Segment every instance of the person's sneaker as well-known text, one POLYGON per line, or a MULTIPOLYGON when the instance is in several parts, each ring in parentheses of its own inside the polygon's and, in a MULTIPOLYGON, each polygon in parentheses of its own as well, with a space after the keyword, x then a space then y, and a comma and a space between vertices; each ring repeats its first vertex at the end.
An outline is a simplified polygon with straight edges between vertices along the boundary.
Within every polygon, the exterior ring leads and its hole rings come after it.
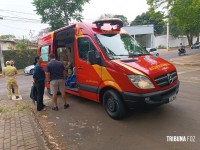
POLYGON ((67 109, 69 106, 69 104, 65 104, 64 107, 64 109, 67 109))
POLYGON ((57 111, 58 111, 58 106, 56 106, 52 108, 52 110, 57 111))
POLYGON ((16 96, 16 99, 20 98, 18 97, 20 96, 16 96))

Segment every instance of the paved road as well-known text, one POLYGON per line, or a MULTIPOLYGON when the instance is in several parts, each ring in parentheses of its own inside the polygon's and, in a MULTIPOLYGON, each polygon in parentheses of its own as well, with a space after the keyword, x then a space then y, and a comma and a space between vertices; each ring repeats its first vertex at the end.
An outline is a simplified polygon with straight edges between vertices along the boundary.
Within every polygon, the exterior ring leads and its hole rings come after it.
MULTIPOLYGON (((53 112, 49 107, 46 111, 41 112, 41 115, 48 115, 48 123, 53 124, 53 128, 55 131, 55 135, 66 148, 68 150, 103 150, 101 149, 110 150, 130 150, 134 149, 141 150, 145 149, 180 150, 199 150, 200 144, 200 108, 199 110, 200 102, 200 95, 199 91, 200 87, 200 67, 193 67, 177 66, 179 77, 181 82, 180 86, 180 90, 176 100, 168 104, 155 108, 139 108, 130 112, 127 118, 121 121, 115 121, 108 117, 103 108, 102 105, 96 103, 85 99, 70 95, 67 96, 71 107, 66 110, 62 109, 61 99, 59 104, 61 109, 57 112, 53 112), (187 142, 167 142, 167 136, 183 136, 189 139, 187 142)), ((29 99, 29 92, 31 85, 31 76, 20 75, 18 79, 20 87, 20 92, 23 98, 29 99)), ((6 96, 5 91, 3 88, 3 79, 0 77, 0 99, 6 96)), ((51 101, 45 101, 46 105, 51 105, 51 101)))
POLYGON ((49 121, 55 123, 54 129, 56 130, 56 134, 62 143, 70 150, 103 150, 101 149, 110 150, 131 150, 135 149, 140 150, 148 149, 179 150, 198 150, 200 146, 200 117, 199 119, 200 111, 199 107, 200 105, 199 96, 200 80, 199 76, 200 72, 200 68, 182 67, 177 67, 181 83, 179 93, 176 100, 170 103, 157 108, 139 108, 129 113, 128 117, 121 121, 115 121, 108 117, 101 105, 95 103, 81 98, 68 95, 68 98, 71 105, 70 109, 66 110, 62 109, 58 112, 47 111, 43 113, 49 117, 49 121), (187 137, 192 136, 188 142, 167 142, 167 136, 183 136, 187 137), (191 140, 195 137, 194 141, 191 140))
MULTIPOLYGON (((164 59, 168 60, 179 57, 185 57, 183 56, 178 56, 178 50, 176 51, 172 50, 174 51, 166 52, 162 52, 164 53, 160 52, 160 57, 164 58, 164 59)), ((186 49, 186 55, 190 55, 200 53, 200 49, 186 49)))

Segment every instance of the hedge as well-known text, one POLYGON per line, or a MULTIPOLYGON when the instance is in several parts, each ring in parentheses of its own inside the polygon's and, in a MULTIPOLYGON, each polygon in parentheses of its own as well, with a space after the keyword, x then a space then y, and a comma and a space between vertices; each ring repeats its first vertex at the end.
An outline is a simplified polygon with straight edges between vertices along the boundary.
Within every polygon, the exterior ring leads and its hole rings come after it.
MULTIPOLYGON (((11 59, 15 61, 15 67, 18 69, 22 69, 28 66, 33 64, 34 63, 34 59, 37 55, 37 50, 22 50, 24 51, 20 50, 5 50, 7 51, 2 51, 4 59, 4 63, 9 60, 11 60, 11 59)), ((0 71, 2 70, 0 65, 0 71)))

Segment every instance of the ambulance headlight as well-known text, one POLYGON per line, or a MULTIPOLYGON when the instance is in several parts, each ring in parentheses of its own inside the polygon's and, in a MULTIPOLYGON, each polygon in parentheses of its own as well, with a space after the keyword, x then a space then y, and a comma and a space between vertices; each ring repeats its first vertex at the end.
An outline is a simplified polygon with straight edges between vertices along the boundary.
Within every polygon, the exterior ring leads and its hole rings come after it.
POLYGON ((136 74, 138 75, 128 75, 128 77, 130 80, 134 85, 135 86, 140 89, 151 89, 156 87, 153 85, 153 84, 146 76, 140 75, 136 74))

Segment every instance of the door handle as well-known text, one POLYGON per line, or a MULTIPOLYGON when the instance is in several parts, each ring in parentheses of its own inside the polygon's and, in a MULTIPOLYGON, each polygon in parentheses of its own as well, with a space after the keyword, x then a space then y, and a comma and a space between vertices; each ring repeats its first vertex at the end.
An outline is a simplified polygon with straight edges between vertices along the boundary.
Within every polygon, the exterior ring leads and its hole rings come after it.
POLYGON ((78 67, 79 71, 80 70, 84 68, 81 66, 78 67))

